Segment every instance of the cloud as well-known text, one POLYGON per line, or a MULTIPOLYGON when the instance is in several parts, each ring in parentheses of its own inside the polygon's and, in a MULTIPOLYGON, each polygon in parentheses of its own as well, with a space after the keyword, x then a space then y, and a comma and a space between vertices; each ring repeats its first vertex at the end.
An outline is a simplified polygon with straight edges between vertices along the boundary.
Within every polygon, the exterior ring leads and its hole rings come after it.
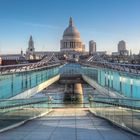
POLYGON ((56 30, 61 29, 59 26, 50 25, 37 23, 24 22, 25 25, 35 27, 43 28, 47 28, 56 30))
POLYGON ((18 19, 12 19, 0 18, 0 21, 8 23, 13 22, 11 23, 18 24, 28 26, 42 28, 54 29, 55 30, 61 29, 61 27, 53 25, 44 24, 40 23, 34 23, 26 21, 16 20, 18 19))

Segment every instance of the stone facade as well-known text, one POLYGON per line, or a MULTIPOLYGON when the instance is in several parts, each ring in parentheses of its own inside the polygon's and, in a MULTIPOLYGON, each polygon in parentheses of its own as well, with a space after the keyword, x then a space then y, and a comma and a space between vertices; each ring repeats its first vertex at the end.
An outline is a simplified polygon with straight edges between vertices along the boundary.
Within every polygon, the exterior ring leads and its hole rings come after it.
POLYGON ((72 17, 70 17, 69 24, 69 25, 65 30, 63 34, 63 37, 61 41, 60 42, 60 51, 55 52, 51 51, 53 52, 43 51, 35 51, 34 42, 32 37, 31 35, 28 43, 28 48, 26 52, 26 59, 29 60, 40 60, 44 58, 44 56, 49 56, 50 54, 54 54, 56 57, 61 58, 63 56, 65 56, 65 58, 70 58, 68 59, 75 58, 79 58, 79 56, 85 53, 85 46, 82 41, 80 37, 80 34, 76 27, 74 25, 72 17))
POLYGON ((126 42, 122 40, 120 42, 119 40, 118 47, 118 51, 119 55, 128 55, 129 52, 128 51, 126 48, 126 42))
POLYGON ((68 54, 70 56, 72 54, 76 54, 76 55, 80 53, 81 54, 85 52, 85 46, 82 42, 81 37, 80 39, 80 34, 76 27, 74 25, 72 17, 70 17, 69 24, 69 25, 65 30, 63 34, 63 38, 60 42, 60 51, 65 54, 68 54))
POLYGON ((31 60, 35 59, 35 51, 34 42, 32 37, 31 35, 28 43, 28 48, 26 52, 26 58, 27 60, 31 60))
POLYGON ((95 43, 92 39, 90 42, 89 40, 89 54, 91 55, 96 52, 96 41, 95 43))

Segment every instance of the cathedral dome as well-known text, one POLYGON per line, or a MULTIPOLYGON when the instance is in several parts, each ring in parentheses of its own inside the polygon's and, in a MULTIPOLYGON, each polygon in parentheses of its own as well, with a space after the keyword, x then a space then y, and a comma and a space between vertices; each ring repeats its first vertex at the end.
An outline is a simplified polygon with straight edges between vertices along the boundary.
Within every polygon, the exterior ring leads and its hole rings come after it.
POLYGON ((63 37, 61 41, 60 42, 60 51, 64 53, 73 53, 71 54, 76 53, 83 53, 85 50, 85 48, 80 37, 80 34, 76 27, 74 26, 73 22, 72 17, 70 17, 69 24, 69 25, 65 30, 63 34, 63 37))
POLYGON ((69 25, 65 30, 63 34, 63 38, 68 37, 80 38, 80 34, 76 27, 73 25, 73 21, 71 16, 70 18, 69 25))

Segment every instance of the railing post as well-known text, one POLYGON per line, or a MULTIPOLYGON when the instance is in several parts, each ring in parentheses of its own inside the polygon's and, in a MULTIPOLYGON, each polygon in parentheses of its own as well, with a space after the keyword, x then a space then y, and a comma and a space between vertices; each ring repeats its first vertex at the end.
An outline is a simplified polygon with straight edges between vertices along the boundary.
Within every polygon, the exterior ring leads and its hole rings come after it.
POLYGON ((130 82, 130 97, 133 98, 133 79, 131 79, 130 82))
POLYGON ((46 70, 46 81, 48 78, 48 70, 46 70))
POLYGON ((13 98, 13 96, 14 84, 13 86, 14 77, 12 73, 11 82, 11 93, 13 98))
POLYGON ((31 82, 31 73, 30 76, 30 89, 32 87, 31 82))
POLYGON ((24 77, 22 72, 21 77, 22 75, 22 80, 21 85, 23 91, 23 83, 24 77))
POLYGON ((122 77, 120 75, 120 92, 122 95, 122 77))
POLYGON ((43 75, 41 70, 41 83, 43 80, 43 75))
POLYGON ((132 129, 135 127, 133 126, 134 124, 133 120, 134 122, 133 115, 134 115, 133 112, 133 108, 131 109, 132 115, 132 129))
POLYGON ((36 86, 38 83, 38 75, 36 73, 36 86))
POLYGON ((28 83, 27 74, 27 70, 25 74, 26 75, 25 78, 26 78, 25 81, 25 87, 27 88, 28 87, 28 83))

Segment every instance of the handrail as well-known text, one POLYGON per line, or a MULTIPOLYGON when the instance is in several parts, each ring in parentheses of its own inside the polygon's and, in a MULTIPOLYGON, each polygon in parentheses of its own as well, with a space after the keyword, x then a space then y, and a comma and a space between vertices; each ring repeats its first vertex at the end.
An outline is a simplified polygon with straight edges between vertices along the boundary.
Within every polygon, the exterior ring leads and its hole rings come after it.
POLYGON ((140 107, 140 100, 135 99, 131 99, 127 98, 129 99, 125 98, 104 98, 100 97, 94 98, 90 97, 89 101, 92 102, 94 102, 106 104, 110 104, 116 106, 129 108, 134 109, 138 109, 139 111, 140 107))
POLYGON ((39 65, 38 64, 40 63, 31 63, 31 65, 13 65, 9 67, 7 66, 1 66, 0 69, 0 73, 3 74, 8 74, 15 73, 19 72, 17 73, 21 72, 25 72, 30 71, 37 70, 41 69, 55 66, 61 65, 64 63, 59 63, 61 62, 57 63, 50 63, 39 65))
POLYGON ((103 118, 124 129, 138 135, 140 135, 140 118, 139 120, 140 112, 140 107, 131 106, 131 102, 130 105, 130 106, 114 103, 113 102, 97 101, 96 99, 94 100, 90 100, 90 106, 89 108, 91 112, 95 114, 95 115, 103 118))
MULTIPOLYGON (((109 98, 105 97, 94 97, 90 95, 90 96, 87 95, 89 101, 91 102, 95 102, 108 104, 112 104, 124 107, 124 106, 130 108, 140 109, 140 100, 136 99, 124 98, 115 98, 107 97, 109 98)), ((21 104, 25 105, 30 103, 30 104, 39 102, 43 102, 47 100, 49 100, 49 96, 45 97, 36 98, 20 99, 0 99, 0 107, 1 109, 1 104, 3 108, 3 104, 11 105, 11 107, 13 103, 17 105, 21 105, 21 104)), ((56 98, 53 99, 53 103, 55 103, 55 101, 64 99, 62 97, 58 99, 56 98)))
POLYGON ((0 109, 7 108, 15 107, 28 105, 32 104, 36 104, 41 103, 48 101, 49 103, 49 98, 47 97, 43 98, 35 98, 23 99, 19 99, 9 100, 11 99, 7 100, 0 100, 0 109))
MULTIPOLYGON (((116 65, 127 66, 131 66, 140 67, 140 64, 129 64, 119 63, 113 62, 115 63, 104 61, 106 62, 96 61, 92 61, 90 62, 91 61, 85 63, 90 63, 94 62, 95 63, 108 64, 116 65)), ((81 61, 81 63, 85 62, 86 61, 81 61)))
POLYGON ((140 65, 138 64, 124 64, 118 63, 104 62, 98 61, 86 62, 85 64, 85 61, 80 61, 82 62, 78 62, 82 65, 93 67, 93 66, 96 67, 102 68, 106 68, 118 71, 130 73, 140 75, 140 65))

